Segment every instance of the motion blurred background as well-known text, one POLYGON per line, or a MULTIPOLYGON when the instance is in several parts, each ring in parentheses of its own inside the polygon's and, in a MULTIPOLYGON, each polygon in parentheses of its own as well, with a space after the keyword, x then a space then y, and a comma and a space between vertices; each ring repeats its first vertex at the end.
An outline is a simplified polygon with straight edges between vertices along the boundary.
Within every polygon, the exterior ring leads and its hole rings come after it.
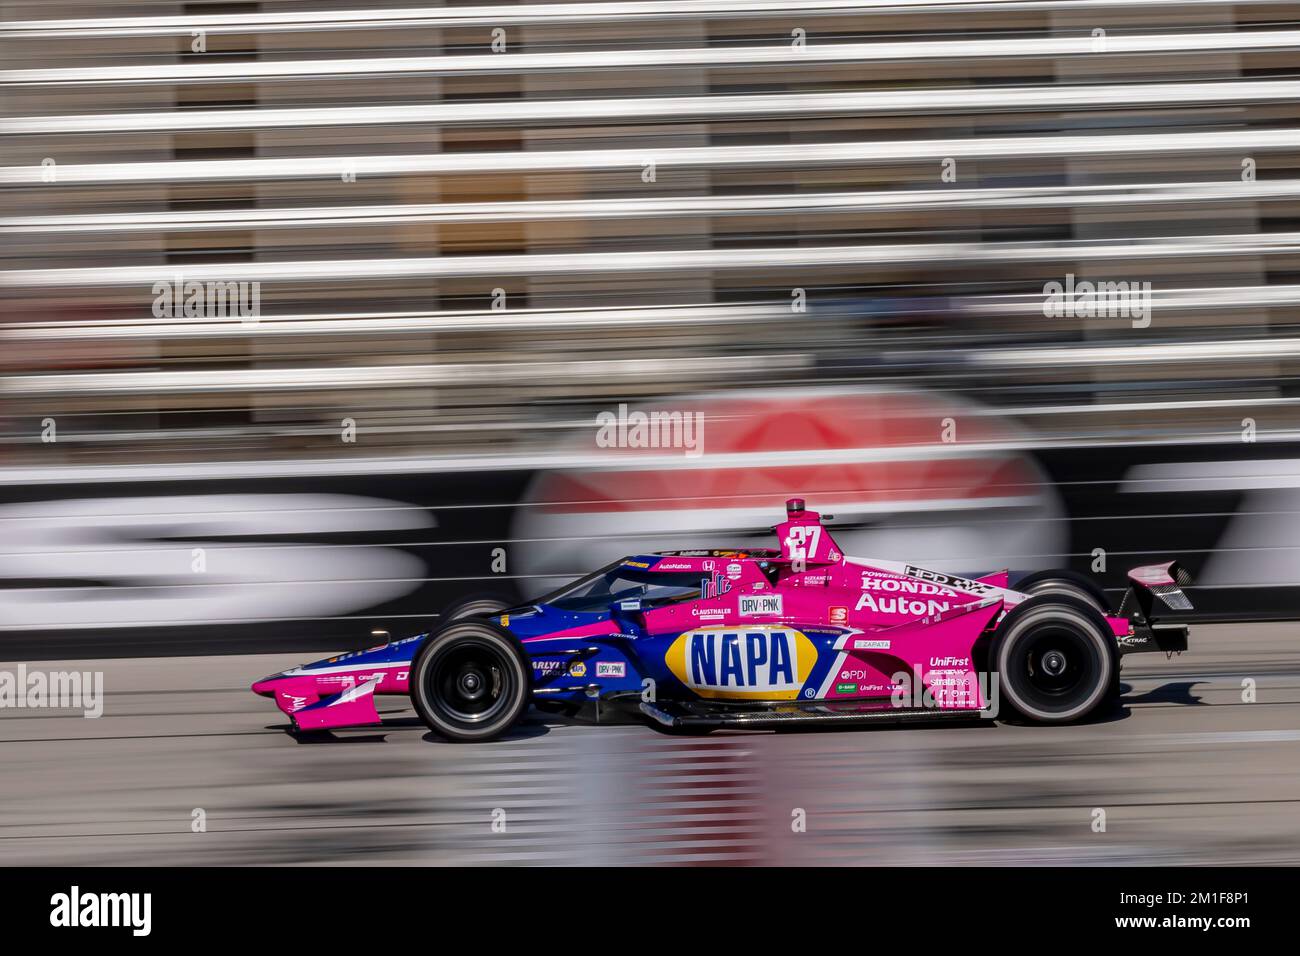
POLYGON ((1179 557, 1198 578, 1190 593, 1201 619, 1289 618, 1300 605, 1300 469, 1296 468, 1300 233, 1300 3, 1145 0, 840 0, 358 5, 357 0, 244 3, 2 2, 0 362, 0 631, 15 656, 217 652, 367 644, 371 627, 411 633, 469 600, 501 607, 637 548, 758 543, 791 494, 836 515, 837 536, 853 553, 908 557, 947 570, 1073 566, 1119 590, 1127 566, 1179 557), (596 417, 619 408, 703 414, 702 451, 600 447, 596 417), (1122 282, 1151 290, 1143 317, 1049 314, 1051 283, 1122 282))

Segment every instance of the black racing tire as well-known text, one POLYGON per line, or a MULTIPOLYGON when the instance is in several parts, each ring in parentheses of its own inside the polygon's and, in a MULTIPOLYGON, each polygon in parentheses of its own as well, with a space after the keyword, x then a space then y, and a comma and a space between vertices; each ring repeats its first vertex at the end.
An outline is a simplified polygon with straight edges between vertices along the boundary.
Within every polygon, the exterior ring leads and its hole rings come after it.
POLYGON ((1011 707, 1014 713, 1031 722, 1056 724, 1080 721, 1117 699, 1119 659, 1114 633, 1101 613, 1090 603, 1063 596, 1045 595, 1028 599, 1008 613, 996 631, 989 652, 989 667, 998 675, 1000 700, 1011 707))
POLYGON ((450 623, 429 637, 420 649, 412 665, 409 688, 412 702, 422 721, 437 734, 454 742, 480 742, 494 739, 509 730, 526 712, 532 697, 532 665, 515 636, 488 621, 468 620, 450 623))
POLYGON ((1104 589, 1094 580, 1083 574, 1066 570, 1046 570, 1029 574, 1014 585, 1011 590, 1033 596, 1050 595, 1054 597, 1069 597, 1091 604, 1105 616, 1113 613, 1110 600, 1104 589))
POLYGON ((443 611, 439 620, 444 624, 454 621, 470 618, 496 616, 513 605, 504 598, 491 595, 475 595, 458 600, 443 611))

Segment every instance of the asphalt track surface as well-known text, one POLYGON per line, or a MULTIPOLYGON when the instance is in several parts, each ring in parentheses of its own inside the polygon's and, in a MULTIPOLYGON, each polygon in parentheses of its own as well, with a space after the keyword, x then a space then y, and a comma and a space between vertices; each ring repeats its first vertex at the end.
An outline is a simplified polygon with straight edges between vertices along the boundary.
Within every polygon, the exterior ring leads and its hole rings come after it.
POLYGON ((247 691, 251 680, 298 662, 294 654, 32 663, 29 668, 103 670, 106 695, 104 716, 89 720, 72 711, 0 710, 0 865, 469 864, 1203 864, 1300 863, 1300 624, 1208 625, 1193 629, 1191 651, 1175 658, 1140 654, 1125 662, 1123 708, 1105 721, 1066 727, 1017 726, 990 721, 922 728, 737 733, 675 738, 641 725, 593 725, 535 714, 509 738, 486 745, 454 745, 432 738, 401 698, 380 698, 385 727, 335 732, 316 742, 297 742, 272 702, 247 691), (1242 701, 1246 678, 1255 681, 1256 702, 1242 701), (195 808, 204 810, 206 831, 194 832, 195 808))

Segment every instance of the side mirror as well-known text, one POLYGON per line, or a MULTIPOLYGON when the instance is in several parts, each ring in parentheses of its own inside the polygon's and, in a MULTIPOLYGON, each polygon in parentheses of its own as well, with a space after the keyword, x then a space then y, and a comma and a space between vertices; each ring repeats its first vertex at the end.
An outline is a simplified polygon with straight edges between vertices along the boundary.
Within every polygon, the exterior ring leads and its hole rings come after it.
POLYGON ((611 619, 619 624, 620 628, 624 630, 644 630, 645 619, 640 599, 625 599, 613 602, 610 606, 611 619))

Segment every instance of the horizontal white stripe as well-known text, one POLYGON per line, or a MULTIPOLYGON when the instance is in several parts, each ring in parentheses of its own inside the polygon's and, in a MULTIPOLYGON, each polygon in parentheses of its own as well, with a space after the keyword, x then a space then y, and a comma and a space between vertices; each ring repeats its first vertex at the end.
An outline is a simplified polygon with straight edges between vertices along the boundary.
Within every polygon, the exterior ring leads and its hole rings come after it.
POLYGON ((364 663, 355 661, 351 664, 317 668, 302 666, 285 671, 280 676, 286 677, 293 676, 314 676, 326 674, 382 670, 397 668, 409 667, 412 661, 408 660, 390 663, 364 663))
MULTIPOLYGON (((360 278, 378 281, 419 277, 498 277, 504 275, 584 275, 744 269, 772 270, 915 263, 1126 262, 1138 259, 1285 254, 1300 253, 1300 232, 1282 232, 1151 238, 1108 241, 1018 242, 941 242, 893 245, 820 246, 588 253, 555 253, 366 259, 188 263, 183 270, 185 281, 205 282, 310 280, 319 282, 360 278)), ((177 268, 157 265, 13 270, 0 272, 0 287, 53 288, 72 286, 135 286, 147 291, 157 282, 172 282, 177 268)), ((1020 351, 999 350, 982 354, 1016 361, 1020 351)), ((1055 350, 1062 362, 1068 358, 1065 350, 1055 350)), ((1023 355, 1036 356, 1044 350, 1027 350, 1023 355)), ((1117 349, 1113 355, 1139 354, 1117 349)))
POLYGON ((812 366, 811 356, 794 354, 704 358, 666 358, 463 364, 228 369, 217 371, 87 373, 0 377, 0 395, 103 394, 147 393, 152 394, 218 393, 236 391, 278 392, 322 389, 415 387, 553 383, 569 384, 582 380, 659 381, 725 374, 734 375, 812 366))
MULTIPOLYGON (((1076 439, 1029 439, 996 443, 961 443, 911 446, 708 455, 693 459, 676 453, 639 456, 580 454, 538 454, 395 457, 382 458, 253 460, 229 462, 156 463, 145 465, 84 465, 76 468, 76 482, 186 481, 244 478, 313 477, 358 475, 439 474, 487 471, 580 469, 593 471, 664 470, 703 468, 760 468, 776 464, 822 465, 882 461, 914 461, 940 457, 967 457, 1068 448, 1098 448, 1096 437, 1076 439)), ((1192 434, 1153 438, 1118 439, 1106 442, 1106 448, 1177 446, 1240 446, 1239 436, 1192 434)), ((0 485, 66 484, 70 478, 67 467, 0 467, 0 485)), ((1258 435, 1258 444, 1285 443, 1300 440, 1300 429, 1269 431, 1258 435)))
MULTIPOLYGON (((1091 366, 1209 361, 1214 362, 1253 359, 1268 360, 1300 356, 1300 338, 1259 338, 1188 342, 1160 342, 1131 346, 1073 346, 1053 348, 987 350, 971 355, 975 363, 991 367, 1022 366, 1038 367, 1091 366)), ((1107 409, 1105 404, 1091 406, 1096 411, 1107 409)))
MULTIPOLYGON (((1300 197, 1300 179, 1253 182, 1189 182, 1162 184, 910 190, 775 194, 756 196, 698 196, 498 202, 344 206, 61 215, 0 218, 0 234, 222 230, 243 227, 262 229, 324 227, 337 228, 357 225, 719 216, 782 214, 806 215, 964 207, 973 208, 1027 208, 1213 202, 1253 202, 1300 197)), ((1271 285, 1201 290, 1152 290, 1163 308, 1197 305, 1229 306, 1263 294, 1271 304, 1284 295, 1290 302, 1300 297, 1300 286, 1271 285)), ((970 303, 987 312, 1040 311, 1042 296, 999 296, 972 298, 970 303)))
POLYGON ((435 312, 296 315, 259 318, 255 323, 235 319, 223 321, 148 319, 114 321, 94 320, 73 320, 43 323, 6 323, 0 330, 0 340, 67 340, 117 338, 206 337, 347 334, 377 335, 419 332, 485 332, 666 327, 695 324, 713 325, 788 320, 791 314, 789 305, 754 303, 736 307, 711 304, 590 309, 435 312))
MULTIPOLYGON (((683 5, 664 4, 661 0, 635 0, 631 2, 577 3, 531 3, 453 7, 399 7, 384 9, 321 10, 101 18, 76 18, 12 21, 4 25, 0 38, 145 36, 188 35, 197 28, 214 34, 428 27, 497 26, 539 24, 786 17, 814 17, 916 13, 954 14, 991 12, 1068 10, 1074 13, 1173 7, 1224 6, 1224 0, 695 0, 683 5)), ((1253 8, 1289 4, 1293 0, 1250 0, 1253 8)))
MULTIPOLYGON (((1154 284, 1150 294, 1152 310, 1161 312, 1178 310, 1259 308, 1300 304, 1300 284, 1243 284, 1235 286, 1178 288, 1163 288, 1154 284)), ((1015 295, 993 295, 963 299, 964 307, 975 313, 1002 317, 1011 314, 1028 314, 1041 316, 1046 294, 1015 295)), ((1135 202, 1148 201, 1134 197, 1135 202)))
POLYGON ((487 103, 442 102, 413 105, 368 104, 364 106, 132 112, 0 117, 0 134, 62 134, 82 132, 134 132, 326 127, 369 125, 488 123, 534 125, 557 122, 669 118, 677 121, 724 116, 797 115, 1006 109, 1010 103, 1016 111, 1129 106, 1294 101, 1300 98, 1300 80, 1235 80, 1229 81, 1003 87, 698 96, 498 101, 487 103))
POLYGON ((958 59, 1159 54, 1294 49, 1300 46, 1300 30, 1265 30, 1139 34, 1108 33, 1100 50, 1089 30, 1070 36, 818 43, 815 39, 800 48, 788 43, 770 46, 720 46, 689 48, 593 50, 529 53, 494 53, 404 57, 330 58, 163 64, 143 63, 103 67, 67 67, 0 71, 0 83, 15 85, 93 84, 98 86, 195 83, 230 81, 246 82, 333 77, 369 77, 414 74, 464 75, 617 69, 621 70, 700 67, 784 67, 820 64, 913 61, 949 61, 958 59))
POLYGON ((1126 493, 1161 493, 1203 491, 1229 491, 1300 488, 1300 459, 1270 459, 1250 461, 1224 461, 1146 464, 1136 466, 1128 471, 1120 490, 1126 493))
MULTIPOLYGON (((659 167, 798 166, 815 163, 846 163, 921 162, 946 159, 1076 157, 1154 153, 1167 154, 1228 150, 1244 155, 1247 150, 1295 149, 1300 146, 1300 129, 1245 129, 1207 132, 1046 135, 827 143, 530 151, 363 155, 319 158, 311 156, 223 160, 161 161, 57 165, 57 184, 214 181, 240 179, 340 179, 345 172, 364 177, 416 174, 611 169, 641 170, 652 161, 659 167)), ((50 168, 41 165, 0 167, 0 185, 43 185, 50 168)))
POLYGON ((1218 744, 1291 742, 1300 741, 1300 730, 1292 729, 1263 729, 1257 730, 1173 733, 1136 735, 1125 739, 1131 742, 1144 742, 1181 745, 1218 744))

